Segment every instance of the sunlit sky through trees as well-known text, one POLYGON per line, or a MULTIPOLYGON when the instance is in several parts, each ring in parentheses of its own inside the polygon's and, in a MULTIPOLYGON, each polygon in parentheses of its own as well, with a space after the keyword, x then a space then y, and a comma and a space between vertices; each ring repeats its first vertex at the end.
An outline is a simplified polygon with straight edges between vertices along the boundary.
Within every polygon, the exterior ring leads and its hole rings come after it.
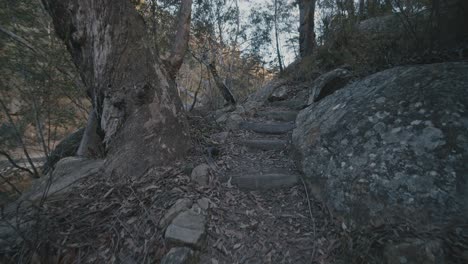
MULTIPOLYGON (((298 55, 298 38, 299 16, 299 10, 297 5, 295 5, 291 12, 292 17, 290 17, 296 21, 292 29, 291 27, 291 32, 286 33, 282 32, 279 34, 280 44, 280 49, 285 65, 292 63, 298 55), (291 40, 294 39, 293 42, 287 40, 291 40)), ((248 18, 252 10, 256 9, 258 10, 261 6, 272 5, 274 0, 240 0, 239 5, 242 20, 244 25, 249 23, 248 18)), ((271 45, 267 45, 268 49, 262 54, 265 61, 270 61, 274 59, 276 55, 275 45, 274 30, 270 32, 272 41, 271 45)), ((295 0, 286 0, 287 4, 292 4, 295 0)), ((249 43, 244 44, 248 45, 249 43)))

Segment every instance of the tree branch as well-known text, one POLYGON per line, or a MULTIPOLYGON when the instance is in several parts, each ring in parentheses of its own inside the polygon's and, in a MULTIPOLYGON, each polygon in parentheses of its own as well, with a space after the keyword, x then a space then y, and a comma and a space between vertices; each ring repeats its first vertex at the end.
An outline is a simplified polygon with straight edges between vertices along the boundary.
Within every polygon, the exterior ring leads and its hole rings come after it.
POLYGON ((19 166, 11 157, 7 152, 3 151, 0 150, 0 155, 1 155, 5 156, 12 166, 20 170, 27 172, 32 175, 35 174, 32 171, 25 167, 19 166))
POLYGON ((4 103, 3 100, 0 99, 0 107, 1 105, 10 123, 13 127, 15 131, 15 136, 16 134, 17 139, 20 144, 27 159, 33 170, 31 174, 33 178, 39 178, 39 175, 36 168, 33 163, 31 158, 30 157, 26 147, 20 133, 15 125, 13 120, 8 110, 8 109, 4 103))

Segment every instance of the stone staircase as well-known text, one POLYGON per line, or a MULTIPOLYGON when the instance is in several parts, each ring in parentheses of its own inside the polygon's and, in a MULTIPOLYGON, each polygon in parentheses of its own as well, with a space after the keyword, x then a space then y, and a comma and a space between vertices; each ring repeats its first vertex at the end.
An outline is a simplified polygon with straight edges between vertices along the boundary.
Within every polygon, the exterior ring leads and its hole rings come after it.
MULTIPOLYGON (((292 131, 295 127, 295 120, 298 113, 296 102, 289 102, 285 101, 284 105, 267 105, 258 110, 254 115, 238 124, 238 129, 228 132, 222 132, 215 135, 215 141, 222 142, 219 146, 224 154, 216 163, 223 160, 219 167, 213 161, 211 165, 203 164, 205 166, 216 170, 222 181, 246 191, 260 191, 278 188, 291 187, 299 181, 300 175, 289 155, 292 135, 292 131)), ((160 224, 163 229, 167 226, 165 233, 166 242, 171 245, 175 245, 160 262, 164 264, 179 264, 198 263, 197 256, 203 248, 206 235, 206 225, 209 203, 201 201, 196 202, 186 199, 180 199, 167 211, 160 224)), ((197 178, 194 172, 192 171, 192 181, 197 178)))
POLYGON ((298 113, 298 103, 294 100, 284 101, 270 103, 257 110, 253 116, 241 122, 238 130, 231 133, 231 142, 237 146, 242 148, 242 154, 235 158, 233 162, 239 166, 230 166, 234 169, 226 172, 226 179, 241 189, 248 190, 262 190, 276 188, 287 187, 296 184, 299 178, 299 174, 289 156, 292 132, 295 127, 295 120, 298 113))

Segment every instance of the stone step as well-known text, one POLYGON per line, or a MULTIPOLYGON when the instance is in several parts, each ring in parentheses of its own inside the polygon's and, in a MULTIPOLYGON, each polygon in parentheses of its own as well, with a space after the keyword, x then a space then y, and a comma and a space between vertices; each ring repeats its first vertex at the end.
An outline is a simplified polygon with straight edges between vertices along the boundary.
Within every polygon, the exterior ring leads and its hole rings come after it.
POLYGON ((269 105, 273 107, 284 107, 293 110, 300 110, 304 108, 306 104, 307 103, 303 100, 297 99, 293 99, 289 100, 283 101, 278 101, 270 102, 269 105))
POLYGON ((263 190, 276 188, 287 187, 296 184, 299 178, 298 174, 290 173, 259 173, 253 173, 233 175, 231 180, 231 184, 236 185, 241 189, 250 190, 263 190))
POLYGON ((275 139, 252 139, 250 140, 241 140, 239 143, 251 149, 266 150, 282 150, 287 149, 288 145, 288 141, 287 140, 275 139))
POLYGON ((277 111, 271 110, 273 111, 261 111, 256 113, 257 116, 272 120, 279 121, 287 121, 285 122, 295 121, 298 114, 298 111, 283 111, 279 110, 277 111))
POLYGON ((241 129, 249 130, 257 133, 268 134, 283 134, 287 133, 295 128, 295 124, 291 123, 269 123, 249 122, 243 122, 239 125, 241 129))

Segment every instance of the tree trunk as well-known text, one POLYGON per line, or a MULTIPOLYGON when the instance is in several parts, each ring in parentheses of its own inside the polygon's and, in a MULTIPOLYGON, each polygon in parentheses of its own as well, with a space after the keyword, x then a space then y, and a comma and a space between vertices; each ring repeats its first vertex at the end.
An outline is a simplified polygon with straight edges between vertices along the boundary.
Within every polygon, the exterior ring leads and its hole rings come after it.
POLYGON ((171 77, 175 79, 177 73, 182 65, 185 54, 188 47, 190 31, 191 13, 192 0, 182 0, 179 12, 178 19, 177 31, 175 36, 174 43, 169 60, 170 64, 170 68, 168 70, 171 77))
POLYGON ((145 38, 146 34, 145 23, 129 0, 42 0, 53 21, 57 33, 64 42, 91 96, 97 120, 97 129, 102 135, 102 143, 107 153, 106 172, 121 175, 139 176, 152 166, 166 164, 183 155, 188 148, 187 124, 181 103, 172 80, 161 66, 161 62, 151 49, 151 44, 145 38))
POLYGON ((275 33, 276 45, 276 49, 278 61, 280 72, 283 72, 283 65, 280 51, 279 42, 278 24, 277 9, 278 11, 277 0, 274 0, 274 21, 275 33))
POLYGON ((359 8, 358 10, 359 14, 359 18, 360 20, 364 20, 365 18, 365 1, 363 0, 359 0, 359 8))
POLYGON ((87 125, 84 132, 83 136, 76 154, 80 156, 92 158, 97 158, 105 156, 102 144, 102 137, 98 133, 99 126, 98 125, 98 120, 96 112, 93 109, 89 114, 87 125))
POLYGON ((377 12, 377 4, 376 0, 367 0, 367 12, 368 18, 375 17, 377 12))
POLYGON ((302 58, 312 54, 315 46, 314 18, 315 6, 316 0, 299 0, 300 21, 299 32, 299 47, 300 55, 302 58))
POLYGON ((220 90, 224 99, 229 103, 232 105, 236 105, 236 101, 232 93, 226 85, 225 85, 220 76, 219 76, 215 66, 212 62, 208 66, 209 69, 214 79, 217 86, 220 90))

